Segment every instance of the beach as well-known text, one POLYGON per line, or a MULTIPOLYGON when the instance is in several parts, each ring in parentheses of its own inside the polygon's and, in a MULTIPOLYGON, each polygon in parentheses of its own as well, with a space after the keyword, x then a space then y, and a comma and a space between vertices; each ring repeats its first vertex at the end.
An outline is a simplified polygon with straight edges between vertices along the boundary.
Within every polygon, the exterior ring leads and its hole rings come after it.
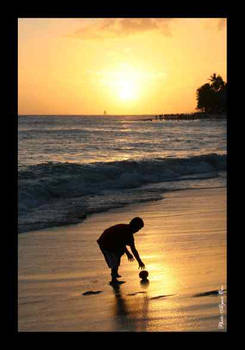
POLYGON ((113 332, 218 332, 226 330, 226 186, 208 188, 196 188, 166 192, 161 200, 133 204, 90 215, 80 223, 26 232, 18 235, 18 330, 30 332, 38 331, 113 332), (143 218, 145 225, 135 236, 136 246, 149 274, 148 283, 142 283, 139 278, 137 261, 130 262, 123 255, 119 272, 125 282, 116 289, 109 285, 110 273, 96 242, 101 233, 108 227, 118 223, 128 223, 135 215, 143 218))
POLYGON ((17 159, 17 224, 18 256, 18 332, 108 332, 112 333, 211 332, 227 332, 227 295, 230 291, 227 284, 227 120, 227 28, 226 18, 77 18, 18 18, 18 109, 14 127, 17 138, 17 157, 11 153, 10 159, 17 159), (110 283, 112 276, 115 281, 119 259, 106 251, 124 252, 129 243, 135 259, 128 252, 120 258, 119 274, 120 284, 110 283), (148 277, 141 279, 143 271, 148 277))

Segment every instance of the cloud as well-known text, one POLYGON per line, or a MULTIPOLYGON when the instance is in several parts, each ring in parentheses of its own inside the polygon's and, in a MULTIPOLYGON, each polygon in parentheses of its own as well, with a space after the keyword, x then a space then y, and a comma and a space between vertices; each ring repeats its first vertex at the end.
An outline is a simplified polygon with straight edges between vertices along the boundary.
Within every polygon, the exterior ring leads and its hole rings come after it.
POLYGON ((72 34, 68 36, 81 39, 88 39, 111 38, 124 37, 149 31, 158 31, 164 35, 169 36, 171 35, 170 27, 169 24, 172 19, 170 18, 119 18, 115 19, 108 18, 102 19, 93 20, 93 23, 78 29, 72 34))

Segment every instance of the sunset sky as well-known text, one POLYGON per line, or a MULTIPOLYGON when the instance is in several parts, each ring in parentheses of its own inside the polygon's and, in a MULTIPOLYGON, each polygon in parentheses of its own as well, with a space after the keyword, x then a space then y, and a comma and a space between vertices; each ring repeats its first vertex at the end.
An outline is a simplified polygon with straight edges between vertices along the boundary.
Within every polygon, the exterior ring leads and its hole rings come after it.
POLYGON ((18 22, 18 114, 103 114, 104 110, 109 114, 149 114, 194 112, 196 105, 196 88, 207 82, 211 74, 218 73, 226 80, 226 27, 227 23, 226 19, 216 18, 107 18, 84 19, 80 18, 43 18, 30 19, 20 18, 18 22))

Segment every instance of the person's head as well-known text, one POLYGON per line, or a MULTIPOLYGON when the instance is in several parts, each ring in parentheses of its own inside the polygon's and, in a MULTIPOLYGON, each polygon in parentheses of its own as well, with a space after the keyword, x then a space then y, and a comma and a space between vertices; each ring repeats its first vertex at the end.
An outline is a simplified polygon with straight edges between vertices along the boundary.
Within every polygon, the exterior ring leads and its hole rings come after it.
POLYGON ((142 219, 140 217, 136 217, 132 219, 129 224, 133 232, 134 233, 138 231, 143 227, 144 227, 144 223, 142 219))

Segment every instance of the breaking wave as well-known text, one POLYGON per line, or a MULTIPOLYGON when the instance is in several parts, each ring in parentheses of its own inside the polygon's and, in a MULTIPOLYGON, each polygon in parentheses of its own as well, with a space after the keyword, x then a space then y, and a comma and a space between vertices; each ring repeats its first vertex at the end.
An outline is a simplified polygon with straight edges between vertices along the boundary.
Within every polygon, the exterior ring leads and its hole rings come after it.
POLYGON ((226 171, 226 156, 213 153, 186 158, 161 158, 134 160, 128 160, 108 162, 98 162, 86 164, 50 162, 25 167, 19 170, 18 177, 19 232, 40 228, 68 223, 78 222, 88 214, 127 204, 149 200, 160 199, 161 195, 158 191, 148 190, 141 190, 141 186, 165 182, 165 190, 168 190, 168 183, 178 181, 199 178, 206 174, 212 177, 218 176, 218 171, 226 171))

